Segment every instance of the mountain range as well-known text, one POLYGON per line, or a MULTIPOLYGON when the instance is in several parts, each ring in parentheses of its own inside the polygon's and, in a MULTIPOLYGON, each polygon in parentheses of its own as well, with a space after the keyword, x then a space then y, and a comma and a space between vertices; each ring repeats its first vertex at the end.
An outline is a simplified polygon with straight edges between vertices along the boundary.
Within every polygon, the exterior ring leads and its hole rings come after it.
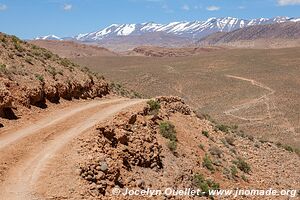
POLYGON ((113 24, 103 29, 88 33, 81 34, 71 37, 60 37, 53 35, 44 36, 35 38, 37 40, 64 40, 92 44, 96 44, 114 50, 125 50, 132 49, 138 46, 147 45, 155 45, 172 47, 176 47, 182 45, 192 44, 197 41, 212 34, 220 32, 225 33, 240 29, 260 25, 277 24, 287 22, 299 22, 300 18, 283 17, 267 18, 249 19, 249 20, 230 17, 225 17, 223 18, 210 18, 205 21, 181 22, 173 22, 166 24, 159 24, 152 22, 133 24, 113 24))
POLYGON ((238 29, 256 25, 269 24, 279 23, 291 21, 294 22, 300 21, 300 18, 281 17, 269 18, 261 18, 248 20, 235 18, 231 17, 226 17, 224 18, 210 18, 205 21, 181 22, 173 22, 166 24, 159 24, 151 22, 136 24, 113 24, 103 29, 93 32, 83 34, 79 34, 75 36, 71 37, 60 37, 53 35, 44 36, 35 38, 35 39, 50 40, 76 40, 85 42, 102 40, 107 38, 120 36, 141 35, 148 33, 161 32, 178 36, 191 38, 195 38, 199 39, 213 33, 218 32, 229 32, 238 29))
POLYGON ((290 22, 275 24, 268 24, 264 25, 252 26, 240 29, 235 30, 230 32, 218 32, 207 36, 203 38, 196 42, 196 46, 225 46, 244 47, 249 48, 253 47, 258 48, 291 47, 296 46, 300 46, 300 21, 298 22, 290 22))

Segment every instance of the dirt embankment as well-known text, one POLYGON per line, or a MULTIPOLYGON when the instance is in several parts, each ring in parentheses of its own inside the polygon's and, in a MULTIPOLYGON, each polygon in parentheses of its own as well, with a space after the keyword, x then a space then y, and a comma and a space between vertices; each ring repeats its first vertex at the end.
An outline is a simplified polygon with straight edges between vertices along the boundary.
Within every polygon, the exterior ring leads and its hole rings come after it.
MULTIPOLYGON (((163 190, 170 187, 176 189, 193 188, 202 190, 204 199, 208 196, 207 189, 232 189, 236 188, 249 189, 295 189, 300 184, 299 169, 300 159, 297 155, 278 147, 272 143, 260 141, 241 132, 237 128, 211 122, 204 117, 198 117, 179 97, 159 97, 154 101, 142 105, 130 111, 121 113, 112 120, 98 125, 97 131, 82 141, 80 154, 83 160, 80 164, 79 174, 84 181, 85 189, 81 194, 84 199, 141 199, 141 196, 116 196, 111 193, 116 188, 124 193, 126 189, 153 189, 163 190)), ((166 199, 166 196, 158 196, 154 199, 166 199)), ((200 197, 190 196, 185 199, 197 199, 200 197)), ((286 199, 288 196, 279 196, 278 199, 286 199)), ((173 199, 184 199, 181 195, 173 199)), ((232 199, 232 195, 223 198, 232 199)), ((262 199, 259 196, 250 199, 262 199)), ((243 199, 243 196, 236 199, 243 199)))
POLYGON ((18 108, 29 108, 32 106, 37 106, 43 108, 47 107, 46 100, 58 104, 61 98, 69 100, 73 98, 90 98, 101 97, 109 93, 108 83, 102 77, 92 73, 87 68, 82 68, 66 59, 61 58, 47 50, 28 43, 21 40, 14 36, 9 36, 1 33, 0 38, 0 117, 11 119, 16 119, 21 115, 18 108))

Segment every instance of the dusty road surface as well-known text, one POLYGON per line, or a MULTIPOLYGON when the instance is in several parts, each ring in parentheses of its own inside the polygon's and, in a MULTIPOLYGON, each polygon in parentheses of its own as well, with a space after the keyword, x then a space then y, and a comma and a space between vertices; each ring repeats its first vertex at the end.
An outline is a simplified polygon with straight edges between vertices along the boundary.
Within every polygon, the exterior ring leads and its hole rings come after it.
POLYGON ((69 107, 58 112, 52 113, 48 116, 37 121, 33 124, 23 127, 12 128, 4 131, 0 135, 0 200, 21 200, 38 199, 33 195, 35 194, 34 187, 37 181, 41 182, 40 177, 46 172, 45 168, 51 163, 51 159, 64 147, 74 139, 80 135, 86 132, 99 122, 105 120, 124 109, 125 109, 144 100, 112 99, 109 100, 91 101, 79 107, 74 106, 69 107))

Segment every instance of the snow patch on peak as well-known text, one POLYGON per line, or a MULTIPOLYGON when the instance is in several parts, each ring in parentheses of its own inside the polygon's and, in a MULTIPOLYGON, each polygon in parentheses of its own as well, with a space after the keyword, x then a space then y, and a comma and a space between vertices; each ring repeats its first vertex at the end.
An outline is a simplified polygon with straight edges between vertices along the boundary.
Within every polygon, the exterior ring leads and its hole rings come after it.
POLYGON ((35 40, 63 40, 61 38, 55 35, 46 35, 48 36, 36 37, 35 40))

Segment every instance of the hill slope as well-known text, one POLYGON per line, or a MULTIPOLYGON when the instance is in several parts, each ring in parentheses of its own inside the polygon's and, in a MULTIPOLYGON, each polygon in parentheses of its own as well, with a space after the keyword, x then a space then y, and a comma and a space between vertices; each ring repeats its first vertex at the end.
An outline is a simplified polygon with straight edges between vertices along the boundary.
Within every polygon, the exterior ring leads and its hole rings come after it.
POLYGON ((228 33, 216 33, 208 36, 202 39, 197 42, 198 45, 220 45, 239 46, 252 47, 250 46, 257 47, 272 47, 280 46, 278 47, 296 46, 300 46, 300 22, 296 22, 292 23, 285 23, 265 25, 261 25, 248 27, 241 29, 236 30, 228 33))
POLYGON ((49 51, 23 41, 14 36, 9 36, 1 33, 0 38, 0 116, 6 118, 16 118, 15 113, 20 106, 29 108, 32 105, 44 108, 47 107, 46 100, 56 103, 60 102, 60 98, 68 99, 77 98, 91 98, 100 97, 109 93, 108 85, 104 79, 93 74, 86 69, 84 69, 66 59, 63 59, 54 54, 49 51))
POLYGON ((86 45, 77 43, 70 41, 62 41, 48 40, 44 40, 40 39, 42 40, 33 40, 29 42, 33 44, 44 48, 49 50, 54 53, 59 55, 60 57, 67 58, 87 57, 92 56, 116 56, 117 54, 112 52, 107 49, 98 46, 86 45))

